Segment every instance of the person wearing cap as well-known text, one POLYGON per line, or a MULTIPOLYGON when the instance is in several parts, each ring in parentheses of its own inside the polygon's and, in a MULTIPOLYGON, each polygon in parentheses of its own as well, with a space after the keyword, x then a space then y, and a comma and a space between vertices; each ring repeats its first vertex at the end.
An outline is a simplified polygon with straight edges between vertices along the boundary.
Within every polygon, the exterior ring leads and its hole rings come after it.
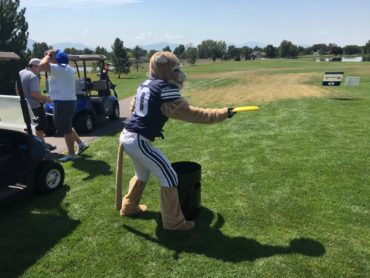
POLYGON ((64 135, 64 136, 68 151, 67 155, 59 159, 59 161, 64 162, 76 159, 78 155, 85 151, 90 146, 82 141, 72 126, 72 122, 77 103, 77 99, 75 89, 75 82, 74 71, 69 65, 68 55, 62 51, 51 49, 46 54, 39 64, 40 69, 50 73, 49 84, 49 94, 54 103, 54 121, 57 131, 64 135), (75 153, 74 147, 75 141, 78 145, 78 149, 75 153))
POLYGON ((103 96, 107 94, 109 95, 109 92, 111 88, 114 90, 115 86, 111 81, 109 77, 108 73, 110 69, 110 63, 106 63, 105 65, 104 63, 103 69, 100 76, 101 80, 105 80, 106 82, 106 90, 101 90, 99 91, 99 95, 103 95, 103 96))
POLYGON ((50 102, 50 98, 45 95, 41 94, 40 85, 40 77, 39 79, 40 71, 39 67, 40 59, 36 58, 32 58, 29 62, 27 67, 19 72, 21 82, 24 95, 28 102, 34 114, 38 119, 37 125, 35 128, 36 132, 36 136, 44 143, 49 150, 53 150, 57 148, 46 143, 44 136, 44 132, 46 128, 47 121, 46 120, 46 116, 43 103, 50 102))

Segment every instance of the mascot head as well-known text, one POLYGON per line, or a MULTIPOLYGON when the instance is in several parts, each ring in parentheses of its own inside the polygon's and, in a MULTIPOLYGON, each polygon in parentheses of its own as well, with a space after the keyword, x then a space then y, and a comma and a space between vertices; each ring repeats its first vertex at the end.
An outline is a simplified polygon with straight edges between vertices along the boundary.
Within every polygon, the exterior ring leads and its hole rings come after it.
POLYGON ((186 80, 186 76, 181 70, 181 65, 179 60, 173 53, 169 52, 157 52, 153 54, 150 60, 149 71, 149 75, 154 78, 163 80, 175 85, 182 90, 183 84, 186 80))

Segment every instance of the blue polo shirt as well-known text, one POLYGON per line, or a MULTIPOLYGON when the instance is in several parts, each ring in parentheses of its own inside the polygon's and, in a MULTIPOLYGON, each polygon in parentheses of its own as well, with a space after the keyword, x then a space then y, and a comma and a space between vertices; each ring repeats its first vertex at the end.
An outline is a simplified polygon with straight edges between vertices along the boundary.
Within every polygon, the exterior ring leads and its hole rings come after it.
POLYGON ((162 137, 162 129, 168 118, 161 113, 161 105, 166 102, 179 99, 181 96, 179 89, 174 85, 158 79, 148 79, 138 87, 135 99, 135 108, 130 118, 125 121, 125 128, 126 130, 140 134, 152 141, 154 141, 155 137, 162 137))

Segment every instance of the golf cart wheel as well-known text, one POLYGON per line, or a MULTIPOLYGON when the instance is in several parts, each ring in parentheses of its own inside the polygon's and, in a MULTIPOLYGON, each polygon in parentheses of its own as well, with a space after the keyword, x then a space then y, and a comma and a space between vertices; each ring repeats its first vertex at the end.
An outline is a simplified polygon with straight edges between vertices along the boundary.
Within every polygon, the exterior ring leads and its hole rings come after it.
POLYGON ((86 113, 85 114, 79 115, 77 119, 75 121, 75 128, 78 133, 85 134, 92 132, 92 131, 94 127, 94 122, 93 118, 90 114, 86 113))
POLYGON ((41 161, 39 166, 38 169, 36 179, 36 191, 42 193, 46 193, 51 192, 56 190, 63 185, 64 179, 64 170, 62 166, 58 163, 54 161, 48 160, 44 161, 41 161))
POLYGON ((119 119, 120 115, 120 108, 118 104, 119 103, 115 103, 113 106, 113 113, 109 116, 110 120, 115 120, 119 119))

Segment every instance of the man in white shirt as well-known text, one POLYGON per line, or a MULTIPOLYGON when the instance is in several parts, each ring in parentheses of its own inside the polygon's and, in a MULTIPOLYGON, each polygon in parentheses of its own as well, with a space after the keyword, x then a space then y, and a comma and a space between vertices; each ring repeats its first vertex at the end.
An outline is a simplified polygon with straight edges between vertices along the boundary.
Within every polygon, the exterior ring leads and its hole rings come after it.
POLYGON ((72 120, 76 108, 77 100, 75 89, 75 81, 73 69, 68 65, 69 61, 67 54, 59 50, 52 49, 48 51, 44 58, 40 62, 40 69, 50 73, 49 84, 49 94, 54 103, 54 122, 58 132, 64 134, 65 141, 68 149, 68 154, 58 161, 64 162, 76 159, 79 154, 86 150, 89 146, 85 143, 83 143, 72 126, 72 120), (78 150, 75 154, 74 147, 75 141, 78 145, 78 150))

